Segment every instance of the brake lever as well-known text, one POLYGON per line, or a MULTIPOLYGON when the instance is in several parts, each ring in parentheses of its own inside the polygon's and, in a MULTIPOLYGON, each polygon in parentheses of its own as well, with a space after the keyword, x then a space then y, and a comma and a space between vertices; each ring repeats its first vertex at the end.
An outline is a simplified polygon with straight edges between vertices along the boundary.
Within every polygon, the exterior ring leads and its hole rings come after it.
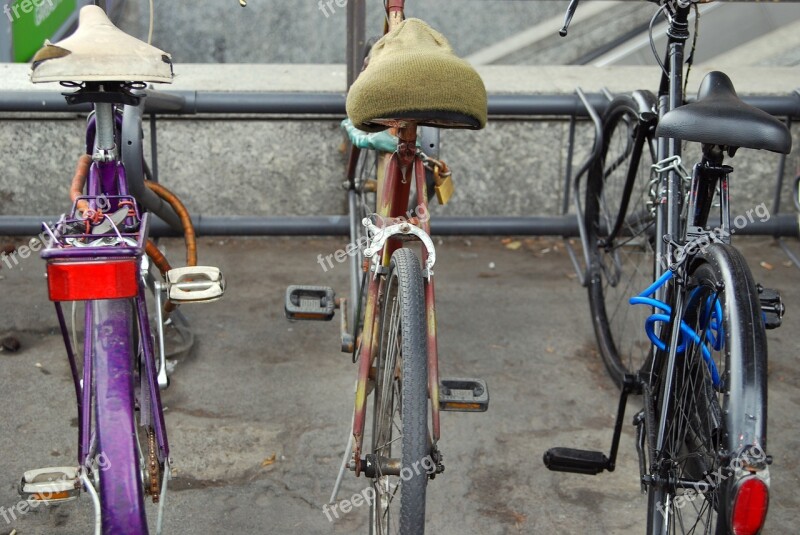
POLYGON ((568 28, 575 13, 580 0, 571 0, 566 12, 565 19, 563 27, 559 31, 559 36, 563 37, 567 36, 568 28))

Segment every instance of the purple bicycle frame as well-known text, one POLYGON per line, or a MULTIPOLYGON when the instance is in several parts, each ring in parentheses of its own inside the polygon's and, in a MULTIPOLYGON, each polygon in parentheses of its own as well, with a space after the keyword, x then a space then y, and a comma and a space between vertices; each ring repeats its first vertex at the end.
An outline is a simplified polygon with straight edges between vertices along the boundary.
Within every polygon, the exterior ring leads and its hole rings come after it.
MULTIPOLYGON (((144 364, 140 377, 141 383, 139 410, 143 424, 153 426, 159 463, 168 463, 169 449, 157 378, 155 356, 145 298, 146 284, 140 275, 138 282, 138 295, 132 299, 113 299, 85 302, 85 330, 82 378, 80 376, 61 302, 54 303, 66 349, 75 389, 78 411, 78 461, 81 467, 93 466, 93 456, 102 454, 116 464, 113 481, 101 482, 100 491, 103 530, 105 534, 148 533, 142 496, 142 485, 137 447, 130 448, 131 438, 136 432, 136 387, 134 383, 136 358, 140 353, 144 364), (111 508, 111 504, 130 503, 131 508, 111 508), (92 430, 92 409, 95 413, 96 429, 92 430), (138 324, 138 337, 134 332, 138 324)), ((44 259, 62 262, 121 258, 136 258, 139 274, 149 226, 149 215, 144 213, 136 236, 136 246, 69 247, 59 239, 41 253, 44 259)), ((129 195, 124 167, 121 162, 92 162, 87 183, 87 197, 108 196, 111 211, 119 208, 119 199, 114 197, 129 195)), ((91 148, 94 142, 95 126, 93 117, 87 127, 87 148, 91 148)), ((72 216, 77 214, 74 206, 72 216)))

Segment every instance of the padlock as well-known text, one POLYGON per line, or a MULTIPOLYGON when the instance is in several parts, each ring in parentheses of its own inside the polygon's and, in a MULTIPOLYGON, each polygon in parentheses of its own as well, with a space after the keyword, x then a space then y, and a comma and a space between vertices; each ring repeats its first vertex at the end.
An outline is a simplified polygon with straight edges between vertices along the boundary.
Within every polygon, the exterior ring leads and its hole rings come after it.
POLYGON ((438 165, 434 167, 435 191, 438 202, 442 205, 446 204, 452 196, 454 192, 454 186, 450 172, 444 177, 441 176, 439 167, 438 165))

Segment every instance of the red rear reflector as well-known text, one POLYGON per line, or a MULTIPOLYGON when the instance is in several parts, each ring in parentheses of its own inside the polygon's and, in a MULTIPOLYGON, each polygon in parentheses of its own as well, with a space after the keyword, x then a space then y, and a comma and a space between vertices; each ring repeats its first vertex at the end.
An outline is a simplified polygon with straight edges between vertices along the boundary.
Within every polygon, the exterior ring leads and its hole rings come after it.
POLYGON ((762 529, 767 513, 769 498, 769 489, 762 480, 754 476, 750 476, 741 481, 736 492, 732 508, 731 525, 732 532, 736 535, 755 535, 762 529))
POLYGON ((68 301, 129 298, 138 295, 138 284, 137 263, 135 259, 77 262, 54 262, 48 263, 47 268, 50 301, 68 301))

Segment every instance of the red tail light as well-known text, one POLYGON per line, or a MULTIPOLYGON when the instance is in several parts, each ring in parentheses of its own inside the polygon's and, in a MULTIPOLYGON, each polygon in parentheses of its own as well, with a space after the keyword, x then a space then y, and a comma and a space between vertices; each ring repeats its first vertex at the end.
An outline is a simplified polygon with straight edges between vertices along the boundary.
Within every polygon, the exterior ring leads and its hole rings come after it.
POLYGON ((137 263, 135 259, 121 259, 115 260, 77 262, 49 262, 47 267, 48 284, 50 301, 67 301, 132 298, 138 294, 138 276, 137 263))
POLYGON ((731 516, 731 528, 734 535, 755 535, 762 529, 767 513, 769 498, 769 490, 766 484, 756 476, 748 476, 740 482, 735 492, 731 516))

